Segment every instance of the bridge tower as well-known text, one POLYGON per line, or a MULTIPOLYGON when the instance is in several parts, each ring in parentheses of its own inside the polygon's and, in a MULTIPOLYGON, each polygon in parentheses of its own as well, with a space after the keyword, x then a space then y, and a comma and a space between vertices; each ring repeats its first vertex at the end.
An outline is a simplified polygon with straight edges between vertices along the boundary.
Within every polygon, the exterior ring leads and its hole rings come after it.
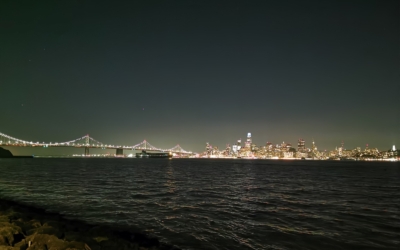
POLYGON ((85 147, 85 156, 89 156, 89 147, 85 147))
POLYGON ((86 143, 85 150, 85 156, 89 156, 89 147, 88 147, 90 143, 89 142, 89 137, 90 139, 89 134, 87 134, 85 140, 85 145, 86 143))

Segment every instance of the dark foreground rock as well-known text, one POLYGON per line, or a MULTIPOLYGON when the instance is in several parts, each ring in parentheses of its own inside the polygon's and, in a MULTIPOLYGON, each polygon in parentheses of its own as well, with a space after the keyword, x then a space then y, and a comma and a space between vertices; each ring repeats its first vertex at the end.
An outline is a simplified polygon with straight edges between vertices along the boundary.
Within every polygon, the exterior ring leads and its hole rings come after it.
POLYGON ((5 149, 1 147, 0 148, 0 158, 12 158, 13 156, 13 155, 10 151, 5 149))
POLYGON ((81 221, 64 219, 61 215, 54 213, 49 213, 42 209, 27 206, 10 201, 0 200, 0 250, 101 250, 105 249, 110 250, 126 250, 130 249, 139 250, 179 250, 178 248, 159 242, 157 238, 152 238, 141 232, 128 228, 115 228, 103 225, 92 225, 81 221))

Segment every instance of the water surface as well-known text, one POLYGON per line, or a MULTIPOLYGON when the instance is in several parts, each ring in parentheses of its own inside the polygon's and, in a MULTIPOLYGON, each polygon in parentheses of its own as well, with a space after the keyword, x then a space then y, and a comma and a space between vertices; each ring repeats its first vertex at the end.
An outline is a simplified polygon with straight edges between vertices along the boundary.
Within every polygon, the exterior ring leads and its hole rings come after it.
POLYGON ((134 226, 156 236, 161 240, 185 249, 391 249, 400 249, 400 167, 398 163, 384 162, 291 161, 262 160, 157 159, 0 159, 0 197, 40 206, 52 211, 60 212, 72 218, 78 218, 91 222, 134 226))

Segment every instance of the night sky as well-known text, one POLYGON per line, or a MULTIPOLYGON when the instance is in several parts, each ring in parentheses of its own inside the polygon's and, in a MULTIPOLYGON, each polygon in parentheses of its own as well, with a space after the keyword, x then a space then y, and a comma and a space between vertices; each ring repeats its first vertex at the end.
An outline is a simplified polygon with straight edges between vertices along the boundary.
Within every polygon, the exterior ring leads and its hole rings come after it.
MULTIPOLYGON (((185 149, 199 152, 204 150, 206 142, 222 148, 251 132, 256 145, 264 145, 268 141, 275 143, 287 142, 296 145, 298 138, 304 138, 308 147, 314 138, 318 149, 334 149, 343 139, 346 148, 369 145, 387 151, 394 143, 400 148, 400 56, 400 0, 358 1, 147 1, 0 1, 0 132, 29 141, 67 141, 87 134, 104 143, 110 144, 133 145, 145 139, 157 147, 169 148, 179 143, 185 149)), ((59 154, 62 149, 52 149, 59 154)))

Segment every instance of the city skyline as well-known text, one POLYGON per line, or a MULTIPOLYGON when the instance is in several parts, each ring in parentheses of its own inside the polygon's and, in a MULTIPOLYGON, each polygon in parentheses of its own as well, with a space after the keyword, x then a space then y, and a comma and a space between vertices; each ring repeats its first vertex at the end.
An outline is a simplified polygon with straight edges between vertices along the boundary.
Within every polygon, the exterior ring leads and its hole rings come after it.
MULTIPOLYGON (((132 150, 131 147, 135 147, 140 144, 151 143, 145 139, 141 142, 135 143, 136 145, 132 144, 100 142, 93 138, 88 134, 78 138, 71 140, 64 141, 56 140, 45 141, 41 140, 26 140, 21 138, 17 138, 0 132, 0 145, 9 149, 16 155, 20 155, 26 153, 33 150, 37 155, 70 155, 83 148, 85 144, 93 144, 94 148, 97 153, 102 152, 100 153, 114 154, 108 150, 113 149, 121 148, 125 150, 132 150), (76 149, 72 146, 76 144, 81 146, 76 149), (63 145, 70 147, 69 149, 63 148, 63 145), (12 144, 17 145, 21 145, 16 147, 12 144)), ((207 147, 214 148, 217 150, 224 150, 224 147, 232 148, 235 152, 235 147, 250 148, 256 147, 261 149, 266 146, 280 147, 280 145, 286 145, 290 148, 296 149, 296 151, 304 151, 316 148, 317 143, 314 138, 310 141, 308 141, 303 138, 299 138, 293 143, 290 141, 283 141, 279 142, 269 141, 258 144, 254 139, 251 132, 249 132, 243 141, 241 136, 238 140, 233 140, 233 142, 228 142, 223 145, 217 145, 211 142, 206 142, 207 147)), ((333 148, 323 148, 319 147, 317 151, 326 152, 340 148, 343 150, 363 149, 367 148, 376 149, 380 151, 386 151, 395 149, 395 143, 388 148, 380 148, 374 145, 366 144, 364 145, 348 146, 343 139, 340 143, 333 148)), ((184 149, 179 143, 172 147, 173 148, 177 147, 185 151, 192 153, 201 153, 205 150, 201 150, 199 145, 197 146, 200 150, 184 149)), ((149 144, 148 149, 153 147, 162 150, 166 150, 171 147, 160 147, 149 144)), ((163 146, 166 142, 160 142, 163 146)), ((136 150, 142 150, 141 148, 136 150)))
POLYGON ((309 142, 314 139, 322 149, 332 149, 343 141, 350 148, 368 144, 383 150, 400 143, 399 84, 399 41, 398 32, 400 28, 399 1, 287 1, 236 1, 192 2, 188 1, 118 2, 98 1, 94 4, 79 1, 57 2, 22 2, 4 1, 0 3, 0 29, 6 39, 0 39, 1 132, 31 141, 66 140, 89 134, 103 142, 127 144, 145 139, 162 147, 170 147, 178 143, 189 150, 201 151, 207 141, 222 147, 227 143, 233 143, 251 130, 256 144, 290 142, 294 145, 299 137, 309 142))

